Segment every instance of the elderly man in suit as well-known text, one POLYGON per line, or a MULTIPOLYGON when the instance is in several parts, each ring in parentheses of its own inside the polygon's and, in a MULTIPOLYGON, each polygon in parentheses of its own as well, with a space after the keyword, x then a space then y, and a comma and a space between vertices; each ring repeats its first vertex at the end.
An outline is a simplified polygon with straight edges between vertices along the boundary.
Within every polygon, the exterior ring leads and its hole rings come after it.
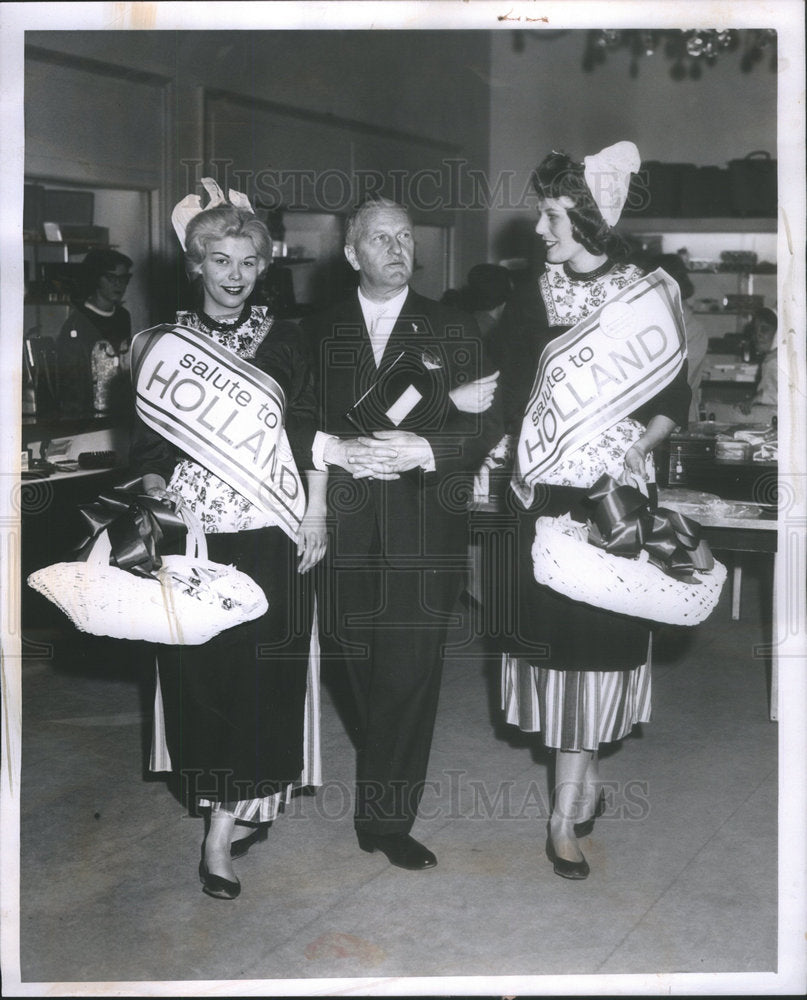
POLYGON ((356 705, 357 788, 354 820, 360 848, 384 853, 393 865, 415 871, 435 866, 435 855, 411 836, 425 780, 441 681, 443 647, 450 617, 461 588, 467 549, 466 510, 473 474, 502 433, 494 375, 485 372, 480 333, 473 318, 419 295, 409 288, 414 264, 414 230, 406 208, 378 199, 361 206, 348 221, 344 253, 359 278, 359 288, 348 300, 302 323, 309 336, 319 383, 321 431, 314 444, 314 464, 329 469, 329 509, 336 522, 320 605, 324 651, 335 641, 347 668, 356 705))

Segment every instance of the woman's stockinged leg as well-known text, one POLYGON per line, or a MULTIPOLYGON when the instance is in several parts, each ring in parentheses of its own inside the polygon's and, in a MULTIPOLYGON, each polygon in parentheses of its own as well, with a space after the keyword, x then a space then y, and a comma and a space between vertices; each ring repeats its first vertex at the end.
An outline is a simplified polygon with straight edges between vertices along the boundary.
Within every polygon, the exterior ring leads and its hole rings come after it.
POLYGON ((204 844, 204 860, 208 870, 212 874, 231 881, 237 881, 232 864, 230 849, 234 831, 236 818, 234 814, 227 811, 218 803, 211 807, 209 827, 204 844))
POLYGON ((555 755, 555 776, 552 813, 550 818, 549 831, 555 853, 559 858, 573 862, 579 862, 584 859, 574 831, 574 824, 583 819, 592 773, 595 781, 597 774, 596 752, 558 750, 555 755))
POLYGON ((234 827, 231 839, 231 844, 254 835, 257 828, 257 824, 237 821, 234 827))
POLYGON ((577 822, 586 820, 595 815, 599 790, 599 755, 598 750, 590 753, 590 759, 586 769, 582 796, 581 809, 577 822))

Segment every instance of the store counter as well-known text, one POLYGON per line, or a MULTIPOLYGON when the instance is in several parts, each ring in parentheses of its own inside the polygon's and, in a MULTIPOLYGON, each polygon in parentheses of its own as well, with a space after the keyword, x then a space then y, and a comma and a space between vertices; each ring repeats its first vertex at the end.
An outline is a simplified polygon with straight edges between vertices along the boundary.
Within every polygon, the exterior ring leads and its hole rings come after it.
POLYGON ((730 551, 733 557, 732 578, 732 620, 739 620, 741 612, 743 554, 749 552, 771 553, 772 557, 772 583, 771 587, 772 629, 770 650, 771 664, 771 682, 769 708, 769 717, 774 722, 778 717, 777 596, 776 592, 778 535, 778 520, 773 506, 758 503, 732 502, 707 494, 693 495, 694 491, 671 487, 659 490, 659 505, 674 509, 695 520, 701 525, 703 536, 714 551, 730 551))
POLYGON ((701 398, 701 406, 708 414, 710 402, 719 403, 738 403, 753 394, 754 386, 759 376, 759 362, 743 362, 736 354, 730 355, 707 353, 704 359, 700 384, 701 398))
POLYGON ((90 503, 102 492, 126 480, 128 463, 129 428, 106 418, 98 418, 94 420, 65 423, 23 425, 23 456, 29 466, 21 470, 20 506, 21 532, 21 597, 20 608, 23 627, 38 629, 63 626, 66 620, 51 603, 28 587, 25 581, 30 573, 51 563, 72 559, 72 550, 86 535, 84 520, 79 510, 80 505, 90 503))
POLYGON ((726 382, 755 383, 759 373, 759 362, 744 362, 735 355, 727 355, 707 353, 704 359, 702 371, 702 380, 713 382, 726 382))

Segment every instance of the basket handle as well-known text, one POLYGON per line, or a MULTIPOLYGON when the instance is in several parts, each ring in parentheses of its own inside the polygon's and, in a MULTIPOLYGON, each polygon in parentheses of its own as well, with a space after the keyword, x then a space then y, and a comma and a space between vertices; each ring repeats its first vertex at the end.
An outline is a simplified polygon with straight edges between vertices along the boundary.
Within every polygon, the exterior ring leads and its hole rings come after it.
POLYGON ((179 515, 185 523, 187 528, 186 543, 186 555, 206 560, 208 555, 206 539, 200 521, 183 504, 179 509, 179 515))
POLYGON ((111 543, 108 536, 108 532, 106 529, 98 535, 89 553, 86 563, 88 568, 95 568, 108 566, 111 552, 111 543))
MULTIPOLYGON (((183 505, 177 512, 187 527, 186 542, 186 556, 207 560, 207 542, 200 521, 188 510, 183 505)), ((108 566, 111 552, 111 543, 106 529, 98 535, 86 561, 87 566, 94 568, 108 566)))
POLYGON ((619 477, 618 482, 623 485, 631 486, 639 491, 646 499, 649 498, 648 482, 635 473, 624 470, 619 477))

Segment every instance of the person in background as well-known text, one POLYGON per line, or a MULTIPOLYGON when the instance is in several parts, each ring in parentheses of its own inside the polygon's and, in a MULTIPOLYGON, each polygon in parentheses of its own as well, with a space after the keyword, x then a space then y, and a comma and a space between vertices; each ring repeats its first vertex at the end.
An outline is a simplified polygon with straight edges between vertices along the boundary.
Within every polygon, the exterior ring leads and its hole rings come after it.
POLYGON ((452 308, 459 309, 463 308, 463 291, 460 289, 450 288, 445 290, 440 299, 441 304, 452 308))
MULTIPOLYGON (((186 266, 200 293, 200 308, 178 313, 176 322, 238 356, 275 380, 286 405, 283 420, 295 466, 306 470, 307 502, 296 536, 288 530, 283 505, 272 501, 260 507, 218 474, 215 447, 196 457, 181 451, 170 434, 173 415, 167 411, 161 422, 165 435, 138 417, 130 455, 131 470, 142 477, 143 490, 155 499, 187 508, 202 525, 211 561, 237 567, 263 589, 269 608, 260 618, 232 627, 201 645, 159 646, 154 731, 151 771, 175 771, 192 815, 201 810, 208 818, 199 872, 205 894, 218 899, 233 900, 242 889, 231 862, 244 855, 278 813, 292 786, 310 766, 318 718, 310 722, 306 741, 307 694, 318 684, 318 672, 308 670, 314 590, 307 572, 323 557, 327 542, 325 526, 325 474, 310 468, 311 446, 315 430, 316 400, 311 368, 298 328, 290 322, 276 323, 266 306, 248 304, 257 280, 271 259, 271 241, 265 224, 254 215, 245 196, 230 192, 240 202, 185 209, 191 220, 177 211, 195 196, 183 200, 174 212, 174 223, 186 254, 186 266)), ((203 179, 206 189, 220 199, 224 197, 212 179, 203 179)))
POLYGON ((107 409, 119 413, 126 412, 130 405, 126 379, 121 369, 120 358, 127 352, 131 331, 131 317, 122 303, 131 277, 132 260, 125 255, 110 249, 94 249, 87 253, 81 264, 81 294, 73 304, 57 338, 57 354, 60 409, 64 417, 89 417, 97 410, 93 379, 93 350, 101 343, 104 357, 110 356, 109 370, 114 383, 107 387, 107 409))
MULTIPOLYGON (((502 317, 515 286, 510 270, 505 266, 489 263, 481 263, 472 267, 468 273, 466 284, 460 293, 458 306, 473 315, 479 327, 490 364, 498 373, 506 353, 506 346, 503 341, 502 317)), ((496 486, 501 486, 508 471, 508 466, 511 456, 511 439, 504 435, 485 458, 475 477, 474 486, 474 499, 491 502, 496 486), (491 480, 491 473, 498 473, 498 479, 491 480)))
POLYGON ((702 324, 698 322, 691 304, 694 288, 683 260, 678 254, 661 254, 649 261, 651 268, 661 267, 674 279, 679 286, 686 330, 688 365, 688 380, 692 394, 689 415, 689 424, 698 422, 700 411, 700 389, 708 346, 708 335, 702 324))
POLYGON ((752 332, 755 354, 761 359, 759 380, 754 394, 736 406, 743 417, 750 417, 756 422, 769 422, 777 412, 778 396, 778 346, 776 339, 778 320, 776 313, 771 308, 761 308, 756 312, 752 321, 752 332))
POLYGON ((509 269, 496 264, 482 263, 471 268, 468 274, 461 307, 475 316, 483 338, 492 348, 495 332, 509 296, 514 288, 509 269))
POLYGON ((756 311, 747 329, 748 334, 753 343, 754 354, 760 362, 759 374, 754 393, 738 404, 710 400, 708 408, 717 422, 733 424, 769 424, 777 414, 779 361, 776 337, 778 326, 778 318, 775 311, 766 306, 756 311))

